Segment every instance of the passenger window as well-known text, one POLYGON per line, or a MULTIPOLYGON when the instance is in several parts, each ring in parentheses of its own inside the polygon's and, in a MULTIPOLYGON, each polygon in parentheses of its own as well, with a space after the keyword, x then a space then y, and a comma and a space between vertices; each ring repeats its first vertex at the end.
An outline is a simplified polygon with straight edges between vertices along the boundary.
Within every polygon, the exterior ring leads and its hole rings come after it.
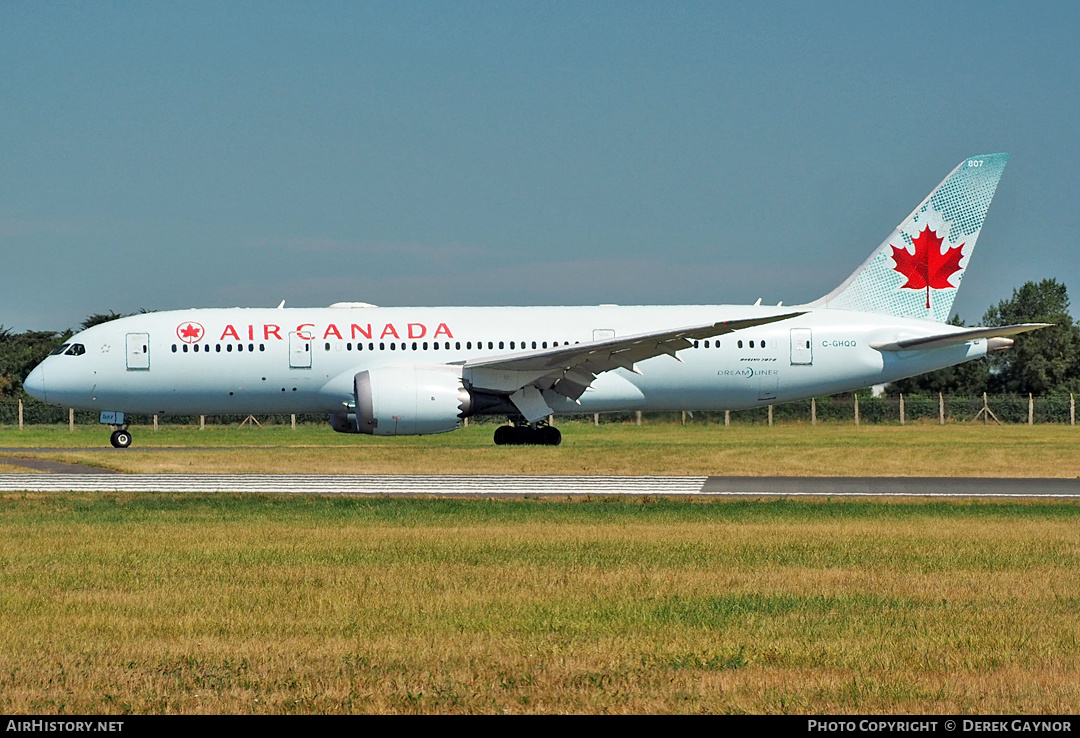
POLYGON ((438 342, 434 342, 432 345, 432 347, 434 350, 438 350, 439 348, 439 344, 438 342))
POLYGON ((489 350, 493 349, 493 343, 494 342, 490 341, 488 343, 488 348, 489 350))
POLYGON ((737 345, 738 348, 743 348, 743 342, 742 340, 738 340, 737 345))
POLYGON ((200 350, 200 345, 198 344, 194 344, 193 347, 193 349, 195 352, 199 352, 200 350))
POLYGON ((189 348, 187 344, 184 344, 182 349, 184 353, 187 353, 189 350, 189 348))
POLYGON ((455 350, 460 350, 461 348, 461 344, 460 342, 456 342, 455 345, 455 350))
POLYGON ((221 349, 221 344, 217 344, 215 348, 215 351, 219 353, 220 353, 221 349))
POLYGON ((472 348, 472 342, 470 341, 466 343, 467 350, 472 348))
MULTIPOLYGON (((177 346, 176 344, 172 344, 172 352, 175 353, 177 352, 177 346)), ((53 352, 54 354, 57 352, 53 352)))
POLYGON ((693 347, 695 348, 699 348, 699 343, 696 339, 693 343, 693 347))
POLYGON ((500 341, 498 345, 499 349, 504 349, 504 342, 502 341, 500 341))
POLYGON ((385 344, 384 342, 380 342, 379 345, 379 349, 380 351, 385 350, 385 344))
POLYGON ((515 348, 515 342, 513 341, 511 341, 509 345, 509 347, 511 350, 515 348))
POLYGON ((226 351, 228 352, 232 352, 233 348, 233 345, 231 344, 227 344, 226 347, 226 351))
POLYGON ((412 344, 412 350, 417 350, 418 343, 414 342, 412 344))
POLYGON ((261 352, 265 352, 265 344, 260 343, 259 346, 260 353, 261 352))
POLYGON ((242 352, 244 349, 243 344, 237 344, 237 350, 238 352, 242 352))
POLYGON ((710 342, 709 340, 705 340, 704 343, 704 348, 710 348, 710 342))

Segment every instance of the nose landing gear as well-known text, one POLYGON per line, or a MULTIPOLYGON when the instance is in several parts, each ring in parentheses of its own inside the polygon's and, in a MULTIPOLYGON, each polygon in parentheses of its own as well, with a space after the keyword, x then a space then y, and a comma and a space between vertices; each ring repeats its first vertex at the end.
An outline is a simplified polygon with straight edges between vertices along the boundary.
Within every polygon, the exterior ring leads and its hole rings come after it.
POLYGON ((129 447, 132 441, 132 436, 128 430, 128 426, 124 412, 112 411, 102 411, 99 418, 99 422, 110 426, 113 430, 110 439, 111 445, 115 448, 125 448, 129 447))

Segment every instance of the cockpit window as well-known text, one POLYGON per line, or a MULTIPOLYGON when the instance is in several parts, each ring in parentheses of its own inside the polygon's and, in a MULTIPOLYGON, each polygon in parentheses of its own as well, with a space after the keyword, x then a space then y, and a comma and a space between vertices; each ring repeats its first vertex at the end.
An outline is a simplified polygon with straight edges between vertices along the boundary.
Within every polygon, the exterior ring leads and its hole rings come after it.
POLYGON ((66 355, 77 356, 85 354, 85 348, 83 344, 78 343, 70 344, 70 348, 65 352, 66 355))
POLYGON ((60 346, 51 352, 50 355, 59 355, 63 353, 71 345, 66 343, 60 346))

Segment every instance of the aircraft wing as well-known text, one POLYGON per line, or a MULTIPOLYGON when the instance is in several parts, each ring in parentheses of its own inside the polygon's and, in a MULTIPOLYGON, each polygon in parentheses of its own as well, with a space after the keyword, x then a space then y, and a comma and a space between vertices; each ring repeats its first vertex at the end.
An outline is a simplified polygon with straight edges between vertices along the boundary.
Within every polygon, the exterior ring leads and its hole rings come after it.
POLYGON ((1015 335, 1047 327, 1053 324, 1039 323, 1029 323, 998 327, 978 327, 955 332, 901 340, 892 342, 870 343, 871 348, 881 351, 905 351, 930 349, 967 342, 975 339, 1003 337, 1015 335))
POLYGON ((672 330, 638 334, 488 358, 471 359, 460 363, 463 367, 463 376, 474 389, 509 395, 511 400, 531 423, 552 413, 543 395, 549 393, 577 400, 591 384, 598 374, 620 368, 638 373, 635 363, 667 354, 678 360, 677 351, 691 347, 693 341, 722 335, 746 328, 777 322, 802 315, 804 311, 756 318, 724 321, 672 330))

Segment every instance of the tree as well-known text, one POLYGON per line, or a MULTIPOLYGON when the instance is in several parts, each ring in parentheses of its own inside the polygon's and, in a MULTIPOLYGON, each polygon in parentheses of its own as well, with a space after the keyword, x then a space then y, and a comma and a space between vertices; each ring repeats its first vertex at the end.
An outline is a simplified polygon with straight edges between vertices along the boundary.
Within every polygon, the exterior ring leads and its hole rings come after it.
POLYGON ((111 310, 107 313, 91 314, 87 319, 82 322, 81 327, 85 330, 96 325, 112 321, 124 317, 124 315, 111 310))
POLYGON ((71 332, 33 331, 16 334, 0 325, 0 395, 16 395, 21 393, 23 378, 53 350, 71 336, 71 332))
POLYGON ((998 326, 1034 322, 1052 323, 1050 327, 1015 337, 1015 344, 1011 349, 990 355, 990 391, 1037 395, 1080 390, 1080 329, 1068 313, 1069 303, 1066 286, 1051 278, 1037 282, 1028 282, 1014 291, 1011 299, 1002 301, 987 311, 983 318, 984 326, 998 326))

